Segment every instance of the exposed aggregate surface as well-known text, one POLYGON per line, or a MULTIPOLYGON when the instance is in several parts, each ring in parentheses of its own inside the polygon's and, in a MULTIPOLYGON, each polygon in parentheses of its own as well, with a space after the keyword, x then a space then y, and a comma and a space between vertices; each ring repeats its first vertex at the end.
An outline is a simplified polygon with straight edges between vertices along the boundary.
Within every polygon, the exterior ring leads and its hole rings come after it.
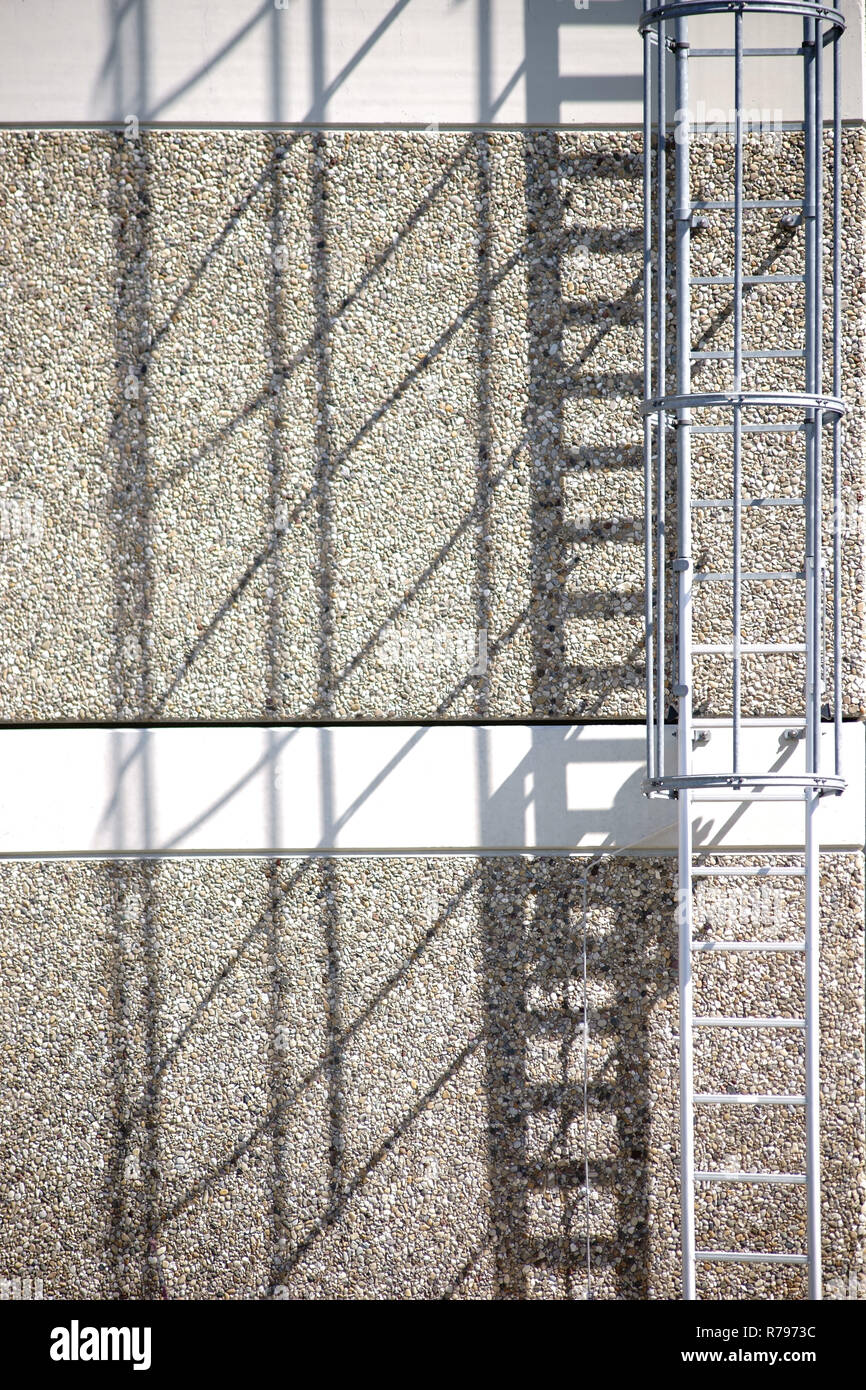
MULTIPOLYGON (((585 996, 579 867, 567 858, 406 858, 3 864, 3 1109, 0 1274, 42 1280, 48 1298, 586 1298, 586 1230, 594 1298, 677 1298, 679 1247, 676 949, 671 861, 611 859, 590 872, 585 996)), ((863 1290, 863 861, 860 855, 823 856, 824 935, 821 982, 824 1264, 830 1297, 863 1290)), ((803 1221, 799 1188, 716 1192, 698 1202, 698 1239, 713 1248, 797 1249, 803 1221)), ((698 1163, 796 1172, 802 1161, 802 1114, 766 1108, 753 1114, 701 1114, 697 1133, 698 1163)), ((695 933, 764 937, 799 928, 801 883, 779 879, 759 903, 752 884, 704 882, 695 933)), ((753 958, 746 976, 715 960, 699 976, 700 1006, 758 1013, 797 1011, 802 968, 782 957, 753 958)), ((698 1078, 723 1090, 750 1083, 795 1084, 799 1044, 750 1034, 697 1052, 698 1078)), ((702 1271, 703 1296, 802 1298, 803 1272, 719 1265, 702 1271)))
MULTIPOLYGON (((109 132, 0 133, 0 324, 7 364, 0 400, 0 507, 39 506, 39 538, 11 522, 3 531, 0 716, 11 720, 428 716, 639 717, 643 706, 642 424, 642 165, 639 136, 624 132, 370 133, 145 132, 136 142, 109 132)), ((863 604, 866 134, 850 129, 844 138, 843 290, 845 394, 852 409, 844 427, 843 608, 846 712, 866 708, 863 604)), ((802 334, 802 286, 773 285, 748 292, 744 318, 746 347, 796 345, 802 334)), ((746 657, 744 713, 795 712, 802 706, 802 659, 795 656, 746 657)), ((761 496, 794 492, 800 445, 786 436, 748 436, 744 485, 761 496)), ((802 551, 802 517, 788 509, 746 516, 743 553, 762 563, 802 551)), ((796 193, 799 147, 791 134, 746 151, 750 194, 796 193)), ((756 212, 750 219, 746 269, 797 270, 804 234, 756 212)), ((796 584, 751 585, 746 606, 756 641, 778 627, 802 636, 802 596, 796 584)), ((730 287, 694 287, 694 341, 704 349, 730 346, 730 287)), ((694 146, 694 196, 719 199, 729 191, 732 152, 722 142, 694 146)), ((721 213, 693 238, 695 274, 730 270, 730 238, 721 213)), ((708 435, 695 450, 695 483, 710 496, 730 496, 730 459, 708 435)), ((695 676, 700 709, 724 713, 731 696, 723 659, 699 657, 695 676)), ((728 641, 731 596, 705 584, 694 640, 728 641)), ((696 549, 714 559, 730 548, 730 513, 696 513, 696 549)), ((756 384, 798 385, 801 362, 750 363, 756 384)), ((703 386, 725 385, 730 363, 704 362, 695 375, 703 386)))
MULTIPOLYGON (((148 133, 135 143, 109 133, 0 131, 0 325, 7 361, 0 389, 0 715, 4 720, 429 716, 636 717, 643 713, 640 138, 629 134, 148 133)), ((667 1299, 679 1293, 675 956, 671 864, 641 859, 606 863, 593 883, 588 941, 588 1144, 584 1129, 580 894, 573 862, 471 859, 2 865, 4 1116, 0 1277, 42 1277, 47 1297, 585 1297, 588 1225, 594 1297, 667 1299)), ((824 1258, 830 1296, 863 1295, 862 858, 825 856, 822 1000, 824 1258)), ((865 133, 845 131, 844 301, 844 615, 847 713, 866 707, 863 579, 865 133)), ((799 1114, 700 1115, 698 1161, 796 1169, 802 1155, 799 1114)), ((711 1247, 798 1239, 801 1191, 702 1194, 698 1238, 711 1247)), ((798 968, 711 961, 698 981, 707 1010, 797 1011, 798 968)), ((793 1083, 800 1040, 701 1039, 698 1074, 723 1086, 793 1083)), ((766 902, 704 887, 712 929, 775 933, 801 914, 796 888, 766 902)), ((795 343, 802 324, 796 287, 749 296, 746 346, 795 343)), ((713 1266, 702 1274, 705 1296, 803 1297, 801 1273, 713 1266)), ((803 603, 794 585, 750 594, 746 641, 797 640, 803 603)), ((746 713, 796 712, 801 696, 797 661, 761 658, 747 686, 746 713)), ((798 455, 769 435, 744 449, 745 491, 794 492, 798 455)), ((794 565, 803 539, 793 514, 763 512, 743 524, 756 563, 794 565)), ((801 235, 756 218, 753 255, 775 273, 796 269, 801 235)), ((725 292, 705 286, 694 299, 694 331, 711 347, 730 346, 725 292)), ((794 136, 749 154, 756 198, 796 165, 794 136)), ((695 197, 727 197, 730 151, 695 149, 695 197)), ((696 599, 695 640, 728 639, 726 598, 710 585, 696 599)), ((695 449, 695 478, 707 497, 729 494, 729 459, 707 444, 695 449)), ((729 269, 718 217, 695 240, 696 274, 729 269)), ((705 657, 701 712, 724 712, 730 689, 720 662, 705 657)), ((695 544, 716 562, 728 558, 724 518, 696 518, 695 544)), ((701 384, 724 387, 724 368, 707 363, 701 384)), ((799 367, 784 363, 773 379, 795 389, 799 367)))

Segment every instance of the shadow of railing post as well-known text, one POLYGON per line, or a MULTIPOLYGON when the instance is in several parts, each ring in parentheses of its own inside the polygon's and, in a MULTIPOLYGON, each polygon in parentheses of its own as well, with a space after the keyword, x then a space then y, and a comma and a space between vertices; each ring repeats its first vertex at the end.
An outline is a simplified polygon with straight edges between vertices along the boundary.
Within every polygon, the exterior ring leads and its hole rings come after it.
MULTIPOLYGON (((278 711, 282 689, 282 549, 277 543, 277 516, 283 489, 284 433, 282 411, 284 339, 282 318, 283 150, 279 136, 274 135, 269 163, 270 195, 267 333, 263 348, 273 385, 268 455, 269 533, 267 549, 269 588, 266 665, 268 686, 265 702, 269 715, 278 711)), ((285 965, 285 939, 287 927, 281 881, 281 858, 265 859, 263 869, 266 881, 265 931, 270 993, 270 1032, 267 1056, 271 1124, 270 1139, 272 1160, 269 1283, 271 1292, 284 1285, 286 1234, 290 1228, 287 1175, 292 1164, 286 1151, 287 1137, 286 1093, 288 1069, 282 1040, 288 1024, 290 988, 285 965)), ((265 730, 266 755, 271 772, 265 779, 267 847, 272 851, 280 849, 283 835, 279 772, 280 732, 272 727, 265 730)), ((281 119, 280 14, 275 7, 271 29, 274 120, 281 119)))
MULTIPOLYGON (((116 392, 111 431, 114 472, 110 510, 113 527, 114 611, 114 703, 118 720, 146 719, 154 707, 151 647, 154 599, 152 548, 153 469, 150 449, 148 395, 151 220, 150 157, 147 134, 127 131, 111 135, 110 204, 114 221, 116 272, 115 325, 116 392)), ((114 1056, 117 1136, 110 1166, 113 1249, 127 1252, 116 1266, 119 1297, 166 1296, 159 1260, 159 1083, 157 1075, 159 972, 156 897, 158 866, 150 859, 115 867, 112 892, 115 957, 112 1026, 117 1044, 114 1056)), ((146 845, 152 843, 150 742, 144 734, 131 761, 139 824, 146 845)), ((147 5, 143 0, 136 6, 138 67, 135 101, 147 100, 147 5)), ((122 820, 130 808, 123 805, 131 790, 124 782, 128 761, 119 766, 115 813, 122 820)))
MULTIPOLYGON (((316 709, 325 716, 333 714, 334 564, 336 545, 333 496, 334 466, 330 421, 331 378, 327 177, 327 138, 321 131, 312 137, 311 218, 316 382, 317 391, 316 478, 319 538, 318 571, 319 599, 319 684, 316 709)), ((342 1106, 342 1024, 339 916, 339 872, 333 857, 323 857, 320 867, 323 936, 327 962, 326 1007, 328 1118, 328 1197, 324 1223, 334 1220, 344 1200, 344 1176, 343 1167, 345 1119, 342 1106)), ((322 844, 333 844, 336 829, 335 780, 331 731, 325 727, 321 732, 322 844)), ((324 79, 323 56, 314 39, 314 84, 316 93, 321 93, 324 79)), ((323 12, 316 22, 324 25, 323 12)))
MULTIPOLYGON (((529 1027, 522 960, 575 897, 575 862, 513 859, 481 859, 481 921, 488 1056, 491 1229, 496 1251, 497 1285, 503 1297, 526 1297, 529 1287, 525 1268, 534 1260, 527 1223, 530 1178, 527 1145, 529 1027), (503 890, 529 914, 516 924, 501 919, 496 904, 503 890)), ((526 202, 530 249, 528 326, 532 360, 528 422, 532 447, 533 491, 530 624, 533 665, 532 709, 546 717, 562 656, 563 587, 546 582, 564 561, 557 526, 563 513, 560 469, 563 312, 558 268, 564 228, 554 178, 560 143, 555 132, 527 135, 526 202), (529 145, 537 151, 537 171, 529 173, 529 145)), ((333 632, 333 453, 326 408, 330 385, 325 136, 310 136, 313 161, 311 220, 315 334, 310 349, 319 395, 314 498, 319 530, 319 687, 311 717, 329 717, 334 707, 333 632)), ((476 526, 477 622, 480 630, 490 625, 491 564, 488 541, 492 476, 490 353, 493 345, 489 301, 493 283, 486 241, 490 217, 489 139, 480 133, 473 137, 480 208, 477 315, 479 361, 477 474, 472 521, 476 526)), ((345 1117, 341 1109, 341 1056, 347 1034, 341 1016, 339 877, 334 859, 324 859, 316 868, 320 881, 321 923, 327 961, 327 1041, 322 1067, 327 1078, 329 1192, 319 1228, 337 1222, 354 1187, 343 1168, 345 1117)), ((129 603, 124 541, 118 537, 118 713, 154 709, 147 641, 143 641, 135 688, 128 688, 128 655, 120 633, 148 636, 153 579, 147 560, 136 572, 138 609, 129 603)), ((149 535, 148 490, 140 514, 129 504, 129 487, 149 471, 145 408, 123 403, 129 377, 119 339, 119 417, 139 419, 140 433, 132 458, 119 458, 114 512, 122 512, 129 534, 149 535)), ((145 863, 125 878, 118 870, 117 913, 125 921, 126 902, 140 892, 144 904, 139 929, 146 999, 156 998, 158 963, 155 923, 156 866, 145 863)), ((158 1077, 152 1069, 144 1097, 147 1212, 139 1220, 137 1259, 158 1241, 158 1077)), ((288 927, 283 914, 279 859, 266 861, 270 961, 274 969, 272 1012, 274 1024, 285 1017, 284 981, 279 969, 279 940, 288 927)), ((272 1092, 275 1233, 284 1227, 283 1163, 288 1101, 276 1067, 272 1092)), ((268 661, 271 713, 281 694, 278 609, 279 545, 266 550, 275 598, 271 606, 268 661)), ((311 115, 320 122, 325 114, 324 4, 310 0, 313 23, 311 57, 315 96, 311 115)), ((489 0, 478 0, 480 46, 479 115, 485 120, 491 108, 489 0)), ((567 1243, 578 1203, 574 1189, 565 1192, 559 1267, 574 1292, 574 1261, 567 1243)), ((336 824, 332 767, 326 753, 322 766, 325 844, 331 844, 336 824)), ((136 323, 139 329, 146 271, 128 246, 124 251, 123 294, 130 298, 134 282, 142 291, 136 323)), ((131 1130, 122 1128, 114 1164, 118 1211, 125 1211, 121 1177, 133 1146, 131 1130)), ((274 361, 281 357, 277 270, 272 275, 269 333, 274 361)), ((280 492, 280 438, 275 428, 270 460, 272 512, 280 492)), ((280 173, 275 156, 265 177, 273 182, 274 241, 279 240, 280 173)), ((573 1017, 565 1010, 558 1021, 564 1065, 574 1045, 573 1017)), ((135 236, 147 234, 146 165, 134 221, 135 236)), ((151 1295, 162 1288, 158 1266, 148 1263, 141 1271, 151 1295)), ((489 675, 476 682, 478 712, 489 710, 489 675)), ((288 1265, 275 1249, 271 1265, 272 1283, 282 1283, 288 1265)), ((139 348, 134 359, 136 378, 143 379, 149 354, 139 348)), ((277 801, 270 822, 271 848, 280 845, 277 801)), ((619 1116, 620 1144, 634 1143, 634 1129, 619 1116)), ((119 1066, 118 1092, 125 1094, 134 1080, 119 1066)), ((148 1055, 155 1057, 155 1014, 150 1013, 148 1055)), ((571 1123, 574 1107, 564 1101, 560 1130, 571 1123)), ((634 1195, 623 1186, 622 1219, 634 1195)), ((282 99, 275 67, 273 93, 275 108, 282 99)), ((140 101, 146 105, 146 74, 142 69, 140 101)), ((634 1286, 624 1271, 622 1290, 634 1286)))

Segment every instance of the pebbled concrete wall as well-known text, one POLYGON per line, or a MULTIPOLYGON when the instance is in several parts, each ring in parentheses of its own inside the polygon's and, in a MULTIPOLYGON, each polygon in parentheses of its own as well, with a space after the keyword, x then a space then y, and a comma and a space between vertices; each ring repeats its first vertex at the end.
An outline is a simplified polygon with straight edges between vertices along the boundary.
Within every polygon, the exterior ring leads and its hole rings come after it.
MULTIPOLYGON (((0 132, 0 327, 8 360, 0 390, 0 718, 7 721, 414 717, 638 718, 642 712, 639 137, 630 133, 148 133, 0 132)), ((593 880, 587 944, 589 1126, 583 1127, 582 917, 573 861, 436 859, 3 864, 2 926, 9 962, 0 1003, 10 1100, 4 1112, 0 1278, 42 1278, 47 1296, 583 1296, 588 1220, 595 1294, 606 1297, 674 1297, 677 1261, 674 945, 669 861, 612 861, 593 880)), ((861 1288, 863 859, 828 855, 824 883, 825 1257, 831 1294, 861 1288)), ((866 707, 862 578, 864 132, 845 133, 846 591, 846 711, 866 707)), ((799 1162, 789 1116, 768 1115, 751 1131, 702 1133, 705 1161, 750 1160, 759 1137, 783 1164, 799 1162)), ((799 903, 782 899, 708 903, 709 918, 759 931, 798 921, 799 903)), ((708 1241, 772 1239, 773 1213, 760 1206, 736 1222, 706 1203, 700 1213, 708 1241)), ((801 1296, 800 1274, 759 1273, 748 1287, 726 1269, 708 1272, 710 1293, 801 1296)), ((754 710, 771 715, 797 707, 795 667, 758 671, 754 710)), ((789 490, 792 457, 772 446, 747 461, 761 487, 789 490)), ((756 310, 749 332, 794 334, 799 310, 792 291, 772 321, 756 310)), ((760 641, 797 615, 763 594, 753 607, 760 641)), ((699 330, 724 346, 724 303, 696 303, 699 330)), ((793 155, 789 136, 754 171, 777 186, 793 155)), ((793 532, 770 522, 754 539, 773 558, 792 544, 793 532)), ((744 983, 769 1013, 782 985, 757 970, 744 983)), ((729 1038, 714 1062, 734 1084, 748 1059, 729 1038)), ((794 251, 765 226, 758 241, 777 270, 794 251)), ((705 711, 725 710, 725 681, 708 665, 705 711)), ((707 153, 704 186, 723 188, 727 163, 707 153)), ((724 640, 724 613, 708 609, 704 640, 724 640)), ((707 981, 708 1007, 718 1007, 734 977, 707 981)), ((795 1227, 797 1191, 751 1199, 781 1202, 795 1227)), ((721 483, 719 456, 704 454, 707 486, 721 483)), ((700 255, 721 255, 712 221, 700 255)), ((719 554, 725 539, 709 527, 702 543, 719 554)))
MULTIPOLYGON (((640 136, 626 132, 356 133, 147 132, 130 142, 117 132, 1 132, 0 137, 0 322, 8 363, 0 398, 3 628, 0 716, 6 720, 431 717, 637 718, 642 714, 641 223, 640 136)), ((845 365, 851 416, 845 430, 845 705, 850 715, 866 708, 863 593, 864 131, 845 131, 845 365)), ((751 657, 746 712, 784 714, 800 706, 799 657, 751 657)), ((795 341, 798 290, 750 300, 746 345, 795 341)), ((797 450, 771 442, 746 452, 746 479, 767 492, 791 491, 797 450)), ((744 536, 762 563, 797 549, 798 527, 790 512, 748 517, 744 536)), ((799 625, 797 592, 754 593, 754 641, 799 625)), ((754 187, 794 187, 795 135, 752 153, 754 187)), ((696 296, 695 324, 705 346, 724 347, 730 328, 723 295, 707 287, 696 296)), ((800 231, 784 235, 764 220, 754 228, 756 251, 776 271, 794 264, 800 231)), ((696 154, 696 193, 722 196, 731 158, 716 145, 696 154)), ((695 640, 725 641, 728 619, 717 587, 704 585, 695 640)), ((710 656, 696 674, 706 712, 724 712, 730 697, 724 668, 710 656)), ((720 222, 695 240, 696 272, 723 259, 720 222)), ((707 447, 696 461, 707 487, 725 487, 722 456, 707 447)), ((724 558, 717 512, 699 523, 697 543, 724 558)))
MULTIPOLYGON (((304 1298, 585 1298, 588 1233, 594 1296, 621 1300, 678 1296, 676 949, 670 860, 613 859, 589 871, 584 987, 582 885, 568 858, 417 858, 4 864, 0 870, 6 962, 0 999, 4 1080, 0 1275, 42 1280, 45 1297, 304 1298)), ((822 1027, 824 1261, 830 1297, 862 1296, 863 1048, 863 857, 825 855, 822 1027)), ((700 1202, 699 1243, 790 1249, 803 1221, 802 1189, 750 1189, 700 1202)), ((792 1168, 802 1162, 801 1119, 785 1110, 703 1117, 697 1136, 699 1162, 792 1168)), ((800 880, 764 882, 710 887, 698 900, 696 931, 756 938, 796 931, 802 908, 800 880)), ((800 1040, 772 1049, 726 1036, 696 1059, 702 1083, 792 1085, 800 1040)), ((718 1266, 701 1276, 706 1296, 803 1297, 802 1271, 718 1266)), ((751 1012, 796 1011, 802 968, 769 956, 742 981, 751 1012)), ((710 1011, 726 1007, 739 963, 700 968, 698 1003, 710 1011)))

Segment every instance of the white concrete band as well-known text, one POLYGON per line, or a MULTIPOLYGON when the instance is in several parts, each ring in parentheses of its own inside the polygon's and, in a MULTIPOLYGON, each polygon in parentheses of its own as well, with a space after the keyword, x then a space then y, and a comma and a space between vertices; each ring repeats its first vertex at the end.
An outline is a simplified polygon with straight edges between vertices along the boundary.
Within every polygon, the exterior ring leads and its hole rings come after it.
MULTIPOLYGON (((3 734, 4 768, 0 794, 0 856, 338 852, 409 853, 627 850, 672 854, 676 848, 676 803, 642 796, 644 733, 642 726, 598 725, 328 727, 166 727, 143 730, 71 729, 6 730, 3 734)), ((730 851, 802 849, 803 802, 701 800, 694 794, 693 842, 730 851)), ((864 845, 864 725, 844 726, 847 789, 841 797, 825 797, 818 813, 822 849, 851 850, 864 845)), ((801 771, 803 742, 785 738, 785 721, 768 721, 744 732, 744 765, 755 771, 801 771)), ((711 769, 720 730, 695 749, 694 770, 711 769)), ((670 731, 666 755, 673 768, 676 748, 670 731)))
MULTIPOLYGON (((458 124, 640 126, 642 45, 636 29, 641 0, 182 0, 5 0, 0 9, 0 49, 4 56, 0 123, 120 123, 128 117, 170 124, 458 124)), ((753 59, 747 63, 745 105, 783 111, 785 120, 800 120, 799 92, 784 59, 753 59)), ((863 0, 840 0, 850 28, 844 39, 844 119, 863 120, 863 0)), ((719 88, 718 61, 709 59, 694 68, 694 100, 709 110, 730 104, 719 88)), ((755 19, 749 43, 779 43, 778 17, 755 19)), ((721 21, 708 19, 699 37, 708 46, 731 40, 721 21)))

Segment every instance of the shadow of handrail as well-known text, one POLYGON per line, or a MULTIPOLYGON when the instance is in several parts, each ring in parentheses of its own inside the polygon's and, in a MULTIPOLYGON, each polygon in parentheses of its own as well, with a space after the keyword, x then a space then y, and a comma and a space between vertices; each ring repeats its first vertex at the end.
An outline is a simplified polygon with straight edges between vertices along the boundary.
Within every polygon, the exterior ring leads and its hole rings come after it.
MULTIPOLYGON (((291 893, 315 872, 319 883, 326 1044, 315 1065, 291 1083, 274 1063, 270 1069, 271 1104, 259 1122, 187 1190, 166 1205, 150 1182, 142 1228, 147 1248, 266 1135, 272 1138, 272 1199, 277 1217, 285 1208, 281 1129, 292 1106, 316 1083, 325 1083, 327 1193, 313 1226, 284 1253, 271 1253, 272 1285, 281 1285, 336 1223, 399 1138, 405 1136, 471 1058, 483 1055, 488 1094, 487 1158, 494 1223, 486 1238, 443 1287, 452 1294, 465 1282, 473 1263, 492 1242, 500 1296, 529 1293, 526 1265, 547 1257, 531 1233, 525 1212, 532 1182, 557 1181, 564 1194, 563 1234, 555 1254, 572 1295, 576 1283, 567 1228, 581 1199, 574 1164, 562 1161, 561 1141, 578 1114, 567 1080, 539 1087, 528 1076, 531 1024, 520 979, 501 972, 512 940, 496 906, 502 883, 509 883, 531 924, 519 939, 536 965, 543 954, 539 933, 560 928, 559 917, 576 892, 572 866, 538 860, 521 887, 510 868, 488 860, 475 868, 437 919, 350 1022, 346 1018, 340 869, 332 860, 308 858, 286 879, 278 859, 266 864, 267 905, 197 1002, 191 1017, 158 1054, 155 1005, 149 1016, 150 1077, 137 1109, 125 1098, 123 1147, 142 1124, 148 1129, 147 1161, 157 1156, 161 1084, 254 942, 265 938, 272 971, 271 1018, 282 1018, 286 1008, 278 942, 291 893), (483 958, 481 1023, 353 1171, 347 1167, 344 1051, 421 961, 471 888, 479 896, 483 958), (558 1135, 530 1153, 527 1116, 539 1105, 562 1104, 558 1135)), ((289 517, 313 514, 317 531, 319 686, 310 714, 333 716, 335 693, 370 654, 386 625, 404 610, 476 524, 477 627, 491 628, 492 559, 487 539, 494 491, 526 451, 542 442, 566 457, 558 417, 565 394, 596 389, 578 376, 612 328, 635 311, 637 282, 630 284, 574 362, 562 366, 546 351, 570 318, 558 276, 558 259, 580 234, 564 226, 554 198, 550 223, 527 165, 526 221, 544 226, 493 270, 486 255, 479 256, 477 290, 344 442, 336 445, 325 413, 318 422, 315 478, 289 517), (480 367, 475 496, 468 508, 374 633, 334 669, 334 474, 448 347, 469 321, 475 329, 480 367), (489 299, 509 275, 526 267, 529 286, 528 332, 533 348, 529 416, 504 462, 495 467, 489 365, 494 341, 489 299), (542 422, 551 397, 558 400, 553 428, 542 422), (536 269, 540 252, 553 258, 549 273, 536 269), (547 291, 555 289, 553 318, 547 291)), ((302 365, 312 367, 321 397, 328 399, 332 376, 331 343, 337 321, 356 304, 470 156, 474 162, 479 247, 485 248, 491 220, 490 147, 484 136, 469 138, 418 201, 389 243, 332 310, 329 304, 329 250, 321 135, 312 136, 311 230, 316 247, 311 274, 315 332, 264 383, 261 390, 188 461, 147 492, 150 503, 231 439, 240 424, 271 405, 277 423, 279 390, 302 365)), ((499 632, 491 632, 487 653, 493 663, 521 628, 528 627, 533 657, 533 709, 547 709, 546 679, 566 614, 565 595, 546 596, 538 583, 532 597, 499 632)), ((276 143, 266 166, 230 214, 146 344, 140 365, 158 350, 240 219, 262 194, 271 194, 274 227, 280 216, 279 165, 300 136, 276 143)), ((148 690, 148 709, 159 717, 219 626, 264 567, 278 588, 287 532, 274 530, 246 565, 158 697, 148 690)), ((424 735, 415 731, 344 811, 336 810, 332 753, 324 738, 319 772, 323 807, 322 845, 327 847, 424 735)), ((332 81, 324 80, 324 4, 313 37, 314 101, 305 119, 323 121, 329 101, 409 2, 398 0, 332 81)), ((550 561, 548 507, 560 481, 536 461, 531 568, 537 581, 550 561)), ((273 9, 263 3, 197 72, 147 108, 143 119, 153 119, 220 64, 273 9)), ((161 848, 172 849, 273 764, 294 732, 275 735, 265 753, 211 805, 161 848)), ((603 1055, 591 1081, 598 1104, 614 1106, 617 1077, 632 1064, 626 1043, 603 1055)), ((479 90, 479 114, 491 120, 523 76, 532 81, 533 62, 527 57, 493 99, 489 70, 479 90)), ((145 934, 152 992, 156 998, 155 918, 159 865, 145 874, 145 934)), ((444 715, 470 683, 481 715, 490 708, 490 676, 485 672, 456 679, 437 707, 444 715)), ((280 697, 277 606, 269 605, 268 704, 274 708, 280 697)), ((528 799, 522 785, 523 767, 512 787, 487 792, 486 814, 497 795, 519 799, 521 816, 529 801, 561 796, 563 788, 535 785, 528 799)), ((279 270, 275 265, 269 290, 268 349, 280 363, 279 270)), ((563 1057, 573 1043, 574 1017, 564 1008, 543 1026, 563 1039, 563 1057)), ((629 1121, 616 1111, 623 1152, 643 1135, 644 1116, 629 1121)), ((621 1296, 632 1296, 646 1275, 621 1266, 617 1274, 621 1296)), ((270 502, 275 510, 281 461, 276 442, 270 453, 270 502)), ((479 39, 489 39, 490 5, 478 0, 479 39)), ((159 1267, 145 1287, 166 1296, 169 1283, 159 1267)), ((549 162, 556 156, 556 139, 535 135, 549 162)), ((632 1214, 646 1205, 643 1189, 631 1182, 632 1214)), ((597 1238, 598 1256, 616 1265, 617 1251, 597 1238)), ((102 69, 107 74, 120 52, 117 32, 102 69)), ((108 815, 117 809, 121 781, 135 754, 124 761, 108 815)), ((128 21, 134 5, 115 9, 116 26, 128 21)), ((600 1161, 594 1170, 599 1182, 608 1181, 600 1161)), ((278 102, 279 68, 274 69, 274 101, 278 102)))

